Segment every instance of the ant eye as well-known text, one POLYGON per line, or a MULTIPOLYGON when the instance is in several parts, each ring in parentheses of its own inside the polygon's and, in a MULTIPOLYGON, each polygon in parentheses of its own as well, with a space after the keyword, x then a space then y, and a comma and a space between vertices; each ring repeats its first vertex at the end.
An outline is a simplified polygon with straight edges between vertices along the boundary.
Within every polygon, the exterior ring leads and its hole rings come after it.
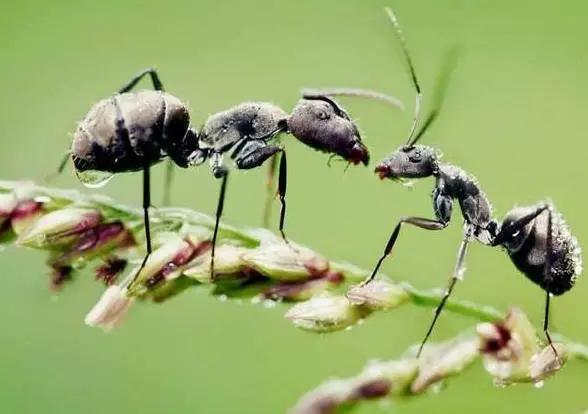
POLYGON ((422 155, 420 151, 419 150, 415 150, 412 154, 409 155, 409 160, 414 163, 419 162, 422 160, 422 155))

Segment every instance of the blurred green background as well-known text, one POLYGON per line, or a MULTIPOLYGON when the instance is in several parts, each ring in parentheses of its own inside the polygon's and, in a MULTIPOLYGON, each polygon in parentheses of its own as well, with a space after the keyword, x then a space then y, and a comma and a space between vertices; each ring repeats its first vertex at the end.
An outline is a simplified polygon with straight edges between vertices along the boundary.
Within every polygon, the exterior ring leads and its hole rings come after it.
MULTIPOLYGON (((445 158, 476 175, 501 216, 515 204, 529 204, 550 196, 582 243, 588 240, 586 177, 585 98, 588 91, 587 2, 579 1, 446 0, 442 1, 210 1, 38 1, 4 1, 0 18, 0 91, 0 178, 5 179, 38 178, 55 168, 78 121, 95 101, 112 93, 140 68, 156 65, 167 89, 189 103, 195 125, 200 125, 209 114, 245 100, 270 100, 290 110, 303 86, 353 86, 379 89, 402 98, 410 109, 402 114, 377 103, 344 100, 345 106, 359 122, 374 162, 403 142, 409 125, 413 93, 383 7, 393 6, 404 28, 425 92, 431 92, 445 50, 458 43, 465 51, 454 77, 441 118, 424 141, 442 148, 445 158)), ((0 291, 0 402, 5 413, 283 413, 306 391, 331 376, 353 375, 371 358, 392 358, 420 339, 432 315, 428 309, 409 307, 376 316, 355 330, 318 337, 297 330, 282 318, 283 310, 219 302, 198 289, 161 306, 135 306, 123 328, 109 334, 83 326, 83 317, 103 289, 86 275, 56 298, 48 292, 44 253, 9 248, 0 255, 3 282, 0 291)), ((431 181, 419 182, 413 191, 376 179, 370 166, 345 169, 341 162, 327 168, 327 157, 287 138, 290 166, 288 233, 293 239, 309 244, 330 257, 348 260, 370 268, 400 215, 431 215, 431 181)), ((588 367, 574 362, 540 391, 528 385, 497 390, 479 366, 451 382, 445 392, 387 406, 363 405, 358 413, 532 412, 537 413, 577 413, 588 407, 585 391, 588 367)), ((505 308, 516 303, 540 325, 544 294, 517 272, 503 252, 475 244, 470 251, 466 281, 457 287, 456 296, 505 308)), ((383 266, 386 273, 424 288, 443 286, 453 266, 461 229, 458 211, 447 231, 430 233, 407 227, 394 257, 383 266)), ((262 214, 264 170, 235 174, 229 186, 225 220, 237 225, 258 225, 262 214)), ((174 203, 212 213, 219 187, 206 168, 178 171, 173 193, 174 203)), ((588 342, 585 315, 588 288, 581 278, 576 288, 554 302, 553 328, 575 339, 588 342)), ((101 191, 121 201, 140 205, 140 174, 119 176, 101 191)), ((445 313, 433 337, 446 338, 471 325, 473 321, 445 313)), ((82 188, 73 175, 65 174, 55 185, 82 188)), ((163 167, 156 168, 154 200, 160 200, 163 167)))

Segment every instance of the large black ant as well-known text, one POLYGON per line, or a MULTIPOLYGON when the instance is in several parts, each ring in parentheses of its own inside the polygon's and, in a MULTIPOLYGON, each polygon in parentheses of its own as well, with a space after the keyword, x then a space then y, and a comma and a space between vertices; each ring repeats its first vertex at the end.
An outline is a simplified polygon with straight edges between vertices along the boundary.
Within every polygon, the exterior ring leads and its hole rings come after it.
MULTIPOLYGON (((278 133, 289 133, 309 147, 340 157, 352 164, 369 164, 369 151, 362 141, 358 128, 344 109, 331 98, 318 94, 308 94, 301 99, 290 115, 275 105, 263 102, 246 102, 210 116, 199 132, 190 127, 190 117, 186 106, 177 98, 165 92, 156 70, 147 69, 137 75, 114 95, 95 104, 79 124, 74 137, 70 153, 76 173, 82 182, 89 186, 101 185, 115 173, 143 171, 143 206, 147 253, 138 274, 152 251, 149 221, 150 193, 150 167, 166 158, 182 168, 203 164, 208 158, 215 178, 222 178, 212 243, 211 275, 213 275, 214 255, 219 223, 223 210, 229 169, 223 164, 223 155, 229 154, 237 169, 249 169, 257 167, 281 153, 279 169, 278 190, 281 206, 279 230, 285 242, 284 225, 286 206, 287 163, 285 150, 277 141, 278 133), (143 77, 151 76, 154 90, 131 91, 143 77)), ((60 167, 64 167, 67 157, 60 167)))
POLYGON ((464 236, 458 251, 456 264, 451 278, 418 351, 419 356, 428 339, 446 302, 458 281, 463 278, 465 257, 468 243, 474 238, 487 246, 503 246, 516 267, 528 278, 546 292, 544 323, 544 332, 549 343, 555 351, 548 328, 550 299, 551 295, 560 295, 571 289, 581 270, 582 259, 579 245, 566 226, 562 217, 548 201, 529 207, 517 207, 508 212, 501 224, 493 219, 491 205, 475 179, 460 168, 440 161, 440 154, 435 148, 417 144, 436 119, 440 111, 450 70, 445 71, 437 88, 433 108, 426 117, 421 127, 417 128, 420 121, 421 89, 401 28, 392 10, 386 8, 387 13, 393 25, 409 68, 412 82, 417 94, 414 119, 406 144, 394 151, 376 166, 375 171, 381 179, 402 180, 435 177, 435 185, 432 194, 435 219, 416 217, 404 217, 396 225, 372 273, 363 283, 369 283, 376 275, 383 261, 393 250, 403 224, 408 224, 427 230, 441 230, 449 226, 454 200, 459 202, 464 222, 464 236))

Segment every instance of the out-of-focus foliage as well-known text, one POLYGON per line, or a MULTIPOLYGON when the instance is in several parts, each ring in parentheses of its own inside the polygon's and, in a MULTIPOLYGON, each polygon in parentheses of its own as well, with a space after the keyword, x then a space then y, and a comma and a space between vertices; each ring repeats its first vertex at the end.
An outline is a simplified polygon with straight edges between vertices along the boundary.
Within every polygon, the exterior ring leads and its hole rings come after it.
MULTIPOLYGON (((0 86, 4 95, 0 107, 0 176, 4 179, 38 178, 55 169, 77 123, 93 103, 114 91, 140 68, 157 65, 167 89, 189 103, 195 124, 200 125, 208 115, 244 100, 267 99, 291 110, 302 86, 353 86, 384 90, 410 105, 414 97, 382 7, 392 5, 401 20, 426 92, 431 90, 445 50, 458 43, 465 51, 455 72, 442 117, 425 140, 442 148, 445 158, 476 175, 500 216, 516 203, 528 204, 550 196, 582 244, 588 239, 584 191, 586 142, 582 128, 588 79, 586 3, 579 0, 558 2, 384 1, 181 1, 24 1, 4 3, 0 19, 0 86)), ((137 306, 124 329, 108 335, 85 327, 79 317, 101 292, 89 272, 69 294, 54 299, 47 294, 42 254, 8 248, 0 256, 3 285, 0 295, 2 370, 0 398, 6 412, 71 413, 140 412, 282 413, 303 393, 327 377, 353 375, 371 358, 392 359, 421 338, 432 314, 412 306, 377 315, 360 328, 326 336, 308 335, 284 323, 281 312, 235 303, 221 303, 205 294, 183 295, 164 307, 137 306)), ((405 215, 431 216, 430 182, 419 182, 412 193, 390 182, 380 183, 369 168, 351 168, 345 173, 342 163, 326 168, 326 157, 287 139, 289 154, 289 236, 307 242, 328 257, 340 257, 367 268, 372 266, 398 217, 405 215)), ((478 369, 455 379, 443 394, 399 403, 402 412, 507 412, 518 406, 536 413, 579 412, 588 406, 583 396, 585 368, 572 365, 540 389, 524 385, 496 390, 478 369)), ((542 320, 543 293, 517 272, 503 252, 473 244, 465 281, 456 288, 456 296, 503 308, 516 303, 538 327, 542 320)), ((392 258, 385 263, 384 272, 424 289, 444 285, 451 270, 460 238, 461 222, 457 217, 451 227, 437 234, 406 229, 392 258)), ((357 118, 375 161, 404 141, 410 118, 378 103, 344 100, 345 107, 357 118)), ((239 225, 259 224, 264 194, 262 170, 233 175, 227 197, 226 220, 239 225)), ((174 204, 213 212, 219 185, 204 167, 177 172, 173 192, 174 204)), ((588 341, 583 313, 588 293, 582 278, 574 290, 553 302, 553 327, 578 341, 588 341)), ((125 175, 115 178, 104 191, 118 200, 140 205, 140 175, 125 175)), ((453 337, 468 325, 468 320, 443 315, 433 340, 453 337)), ((155 202, 161 196, 159 167, 153 178, 155 202)), ((67 173, 57 184, 69 187, 80 185, 67 173)), ((377 413, 394 409, 365 406, 358 413, 377 413)))

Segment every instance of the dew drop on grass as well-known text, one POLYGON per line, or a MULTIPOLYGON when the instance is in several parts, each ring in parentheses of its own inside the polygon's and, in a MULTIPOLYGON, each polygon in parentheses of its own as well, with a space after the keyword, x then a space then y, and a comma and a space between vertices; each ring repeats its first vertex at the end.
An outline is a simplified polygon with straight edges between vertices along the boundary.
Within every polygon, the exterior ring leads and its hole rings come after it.
POLYGON ((444 388, 444 384, 442 382, 439 382, 432 384, 429 389, 430 392, 434 394, 439 394, 443 389, 444 388))
POLYGON ((499 388, 505 388, 508 384, 504 381, 500 379, 496 378, 495 378, 493 382, 496 387, 499 388))
POLYGON ((389 410, 392 405, 392 400, 389 398, 380 398, 378 402, 379 406, 382 410, 389 410))
POLYGON ((103 186, 109 182, 114 175, 113 173, 93 170, 89 170, 85 171, 75 171, 78 178, 83 185, 89 188, 98 188, 103 186))

